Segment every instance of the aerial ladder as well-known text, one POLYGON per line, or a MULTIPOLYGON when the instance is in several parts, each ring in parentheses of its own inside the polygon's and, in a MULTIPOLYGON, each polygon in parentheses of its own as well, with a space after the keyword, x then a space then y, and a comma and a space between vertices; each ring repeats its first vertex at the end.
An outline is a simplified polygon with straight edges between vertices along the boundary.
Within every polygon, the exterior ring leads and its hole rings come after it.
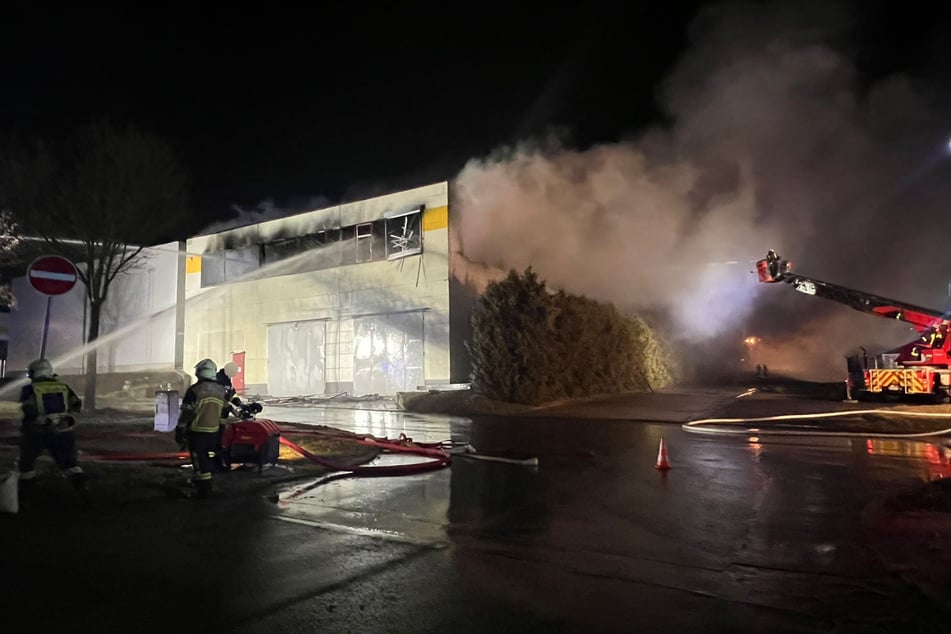
POLYGON ((882 297, 792 272, 790 262, 771 249, 765 258, 756 262, 758 281, 765 283, 785 283, 802 293, 835 301, 859 311, 908 323, 919 335, 918 339, 881 355, 876 355, 870 360, 866 354, 847 356, 850 385, 856 395, 933 395, 944 400, 951 398, 951 340, 948 336, 949 316, 942 311, 882 297))

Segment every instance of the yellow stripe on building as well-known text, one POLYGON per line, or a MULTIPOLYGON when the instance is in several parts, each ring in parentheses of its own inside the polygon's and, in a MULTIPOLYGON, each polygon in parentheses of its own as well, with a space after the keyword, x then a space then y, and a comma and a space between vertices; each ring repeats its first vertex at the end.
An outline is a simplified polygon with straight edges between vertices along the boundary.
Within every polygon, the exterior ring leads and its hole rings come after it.
POLYGON ((199 273, 201 272, 201 256, 187 256, 186 261, 186 274, 199 273))
POLYGON ((427 231, 448 228, 448 206, 443 206, 424 210, 423 219, 423 232, 427 231))

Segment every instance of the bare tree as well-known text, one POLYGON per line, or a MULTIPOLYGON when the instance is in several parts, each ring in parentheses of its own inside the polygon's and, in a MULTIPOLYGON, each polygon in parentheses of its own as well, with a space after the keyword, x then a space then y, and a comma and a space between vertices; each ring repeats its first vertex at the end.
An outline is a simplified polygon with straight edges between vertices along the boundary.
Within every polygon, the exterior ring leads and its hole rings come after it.
MULTIPOLYGON (((0 210, 0 269, 5 269, 16 264, 17 258, 17 249, 20 243, 19 228, 11 213, 6 210, 0 210)), ((16 306, 16 300, 8 283, 0 283, 0 310, 7 311, 16 306)))
POLYGON ((112 282, 138 265, 144 246, 167 240, 187 216, 187 180, 170 144, 158 137, 134 127, 116 127, 106 121, 98 121, 83 128, 61 146, 52 146, 38 140, 28 144, 7 144, 0 159, 0 209, 10 209, 27 232, 43 238, 45 252, 65 256, 77 263, 89 308, 85 386, 84 395, 86 407, 95 409, 97 349, 93 343, 99 337, 102 313, 112 282))

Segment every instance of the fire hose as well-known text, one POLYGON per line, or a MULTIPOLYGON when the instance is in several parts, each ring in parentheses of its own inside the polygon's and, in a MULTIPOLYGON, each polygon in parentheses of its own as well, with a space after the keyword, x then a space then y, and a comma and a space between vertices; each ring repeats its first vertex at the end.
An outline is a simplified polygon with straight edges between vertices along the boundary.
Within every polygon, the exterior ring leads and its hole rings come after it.
POLYGON ((947 435, 951 435, 951 428, 928 432, 912 433, 902 433, 829 431, 812 429, 780 429, 764 427, 751 427, 751 423, 773 423, 783 421, 790 421, 832 418, 873 414, 887 416, 902 416, 928 418, 944 418, 951 419, 951 413, 931 412, 916 412, 897 410, 867 409, 869 410, 856 410, 743 418, 709 418, 690 421, 681 425, 684 430, 691 433, 737 435, 819 436, 908 439, 916 439, 947 435))
MULTIPOLYGON (((452 455, 446 449, 453 445, 448 441, 433 443, 417 443, 403 434, 396 440, 352 433, 343 431, 329 432, 314 430, 282 429, 280 442, 314 464, 336 471, 350 472, 355 475, 370 476, 386 476, 407 475, 439 469, 451 465, 452 455), (422 456, 430 459, 422 462, 394 465, 348 465, 320 457, 287 438, 284 435, 313 435, 350 440, 361 445, 377 448, 383 452, 422 456)), ((190 459, 189 452, 108 452, 97 454, 85 454, 83 458, 96 461, 139 462, 184 462, 190 459)))
MULTIPOLYGON (((379 476, 408 475, 442 468, 451 465, 451 454, 433 446, 442 443, 435 443, 428 447, 416 443, 402 434, 399 440, 378 439, 372 436, 352 438, 357 444, 378 448, 386 452, 401 453, 428 457, 432 459, 417 463, 394 465, 343 465, 316 455, 281 435, 280 442, 310 461, 335 471, 349 471, 356 475, 379 476)), ((341 434, 336 436, 350 439, 348 435, 341 434)))

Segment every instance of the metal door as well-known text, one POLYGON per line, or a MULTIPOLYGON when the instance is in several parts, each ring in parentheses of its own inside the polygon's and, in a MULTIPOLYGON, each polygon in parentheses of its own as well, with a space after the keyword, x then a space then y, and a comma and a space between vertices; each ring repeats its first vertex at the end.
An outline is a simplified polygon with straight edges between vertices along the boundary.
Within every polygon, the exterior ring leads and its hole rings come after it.
POLYGON ((325 391, 325 321, 302 321, 290 323, 276 324, 268 326, 268 393, 272 396, 294 396, 323 395, 325 391))
POLYGON ((232 361, 238 366, 238 370, 235 376, 231 377, 232 386, 237 394, 244 394, 245 388, 245 371, 244 373, 246 352, 242 351, 243 352, 232 353, 232 361))
POLYGON ((392 395, 399 391, 412 391, 424 383, 423 360, 423 311, 365 316, 354 319, 354 391, 355 395, 374 394, 392 395))

